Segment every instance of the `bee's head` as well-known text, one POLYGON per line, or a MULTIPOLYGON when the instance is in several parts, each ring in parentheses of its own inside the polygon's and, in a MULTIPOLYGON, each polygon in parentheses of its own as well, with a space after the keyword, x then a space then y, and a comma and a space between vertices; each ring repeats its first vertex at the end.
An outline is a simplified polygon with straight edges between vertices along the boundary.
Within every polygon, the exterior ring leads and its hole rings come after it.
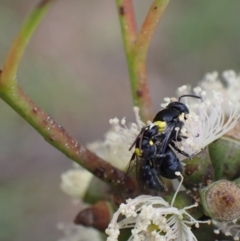
POLYGON ((189 110, 187 106, 183 103, 178 101, 174 102, 173 102, 169 104, 168 104, 166 108, 168 109, 172 109, 176 110, 179 114, 179 115, 184 114, 189 114, 189 110))

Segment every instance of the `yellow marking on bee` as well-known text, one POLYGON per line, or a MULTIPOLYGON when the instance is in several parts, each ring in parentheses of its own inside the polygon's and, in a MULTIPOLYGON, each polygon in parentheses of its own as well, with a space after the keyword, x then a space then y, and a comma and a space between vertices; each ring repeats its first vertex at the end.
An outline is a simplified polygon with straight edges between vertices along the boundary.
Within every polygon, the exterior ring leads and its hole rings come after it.
POLYGON ((142 151, 138 148, 135 148, 135 154, 140 157, 142 155, 142 151))
POLYGON ((162 121, 157 121, 153 123, 157 125, 159 129, 158 128, 158 132, 160 132, 160 133, 164 131, 167 124, 166 122, 162 121))
POLYGON ((154 145, 153 141, 151 139, 149 142, 149 145, 152 145, 150 146, 154 145))
POLYGON ((179 120, 182 121, 185 119, 185 113, 181 113, 178 117, 179 120))
POLYGON ((153 165, 153 164, 151 160, 149 162, 151 168, 153 165))

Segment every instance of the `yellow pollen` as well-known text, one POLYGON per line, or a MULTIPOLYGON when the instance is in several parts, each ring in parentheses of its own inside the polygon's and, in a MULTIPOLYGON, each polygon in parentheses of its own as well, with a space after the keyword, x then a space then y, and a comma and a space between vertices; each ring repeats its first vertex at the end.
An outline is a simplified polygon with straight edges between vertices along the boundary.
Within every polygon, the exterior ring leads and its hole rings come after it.
POLYGON ((185 116, 184 113, 181 113, 178 117, 179 120, 182 121, 186 118, 183 117, 185 116))
POLYGON ((149 142, 149 145, 152 145, 150 146, 154 145, 153 141, 151 139, 149 142))
POLYGON ((135 154, 140 157, 142 155, 142 151, 138 148, 135 149, 135 154))
POLYGON ((166 122, 162 121, 157 121, 153 123, 155 124, 160 128, 158 130, 160 133, 163 132, 167 124, 166 122))

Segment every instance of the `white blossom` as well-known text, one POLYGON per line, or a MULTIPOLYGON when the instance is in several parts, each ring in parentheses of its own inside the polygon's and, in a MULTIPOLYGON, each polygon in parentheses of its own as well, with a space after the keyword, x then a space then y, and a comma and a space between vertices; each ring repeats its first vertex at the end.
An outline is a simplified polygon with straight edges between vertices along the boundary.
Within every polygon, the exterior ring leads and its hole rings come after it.
POLYGON ((214 220, 212 220, 212 223, 217 227, 214 229, 214 233, 217 234, 219 234, 221 232, 226 236, 232 236, 235 241, 239 241, 240 239, 240 224, 238 220, 235 220, 231 222, 221 222, 214 220))
POLYGON ((60 188, 66 193, 71 196, 75 198, 83 198, 89 186, 91 179, 92 181, 93 176, 90 172, 82 168, 75 168, 77 169, 73 169, 69 170, 61 175, 61 181, 60 188))
MULTIPOLYGON (((220 92, 227 99, 231 101, 234 105, 238 105, 239 110, 240 108, 240 75, 235 73, 233 70, 227 70, 222 73, 222 78, 219 78, 219 76, 217 72, 207 73, 203 79, 199 84, 200 87, 208 93, 212 91, 213 90, 220 92)), ((227 115, 228 113, 228 108, 223 109, 227 115)))
POLYGON ((202 150, 206 146, 216 140, 229 131, 237 124, 240 116, 240 76, 231 70, 223 72, 222 77, 223 75, 222 81, 218 76, 218 72, 207 73, 204 78, 199 84, 199 86, 192 89, 188 86, 185 85, 178 88, 178 96, 186 94, 194 94, 202 97, 202 101, 192 98, 184 98, 185 103, 188 106, 190 113, 187 117, 187 121, 184 121, 184 126, 181 134, 189 137, 181 142, 177 143, 180 149, 186 151, 189 155, 193 155, 202 150))
MULTIPOLYGON (((196 204, 180 209, 173 206, 174 201, 177 194, 182 183, 183 179, 182 175, 179 173, 175 173, 181 176, 182 179, 172 200, 171 204, 165 201, 162 197, 156 196, 143 195, 139 196, 134 199, 128 199, 125 204, 121 204, 118 210, 114 214, 112 219, 106 231, 108 237, 107 241, 117 241, 121 229, 127 228, 131 228, 131 235, 127 241, 198 241, 191 230, 192 224, 199 228, 199 224, 204 221, 198 221, 191 216, 187 211, 189 209, 198 206, 196 204), (124 218, 119 219, 120 216, 124 216, 124 218)), ((205 223, 209 223, 207 220, 205 223)))
MULTIPOLYGON (((236 125, 239 118, 240 117, 238 105, 235 105, 230 101, 224 97, 222 93, 211 90, 211 95, 209 90, 207 95, 206 92, 199 87, 198 87, 193 90, 194 94, 198 95, 202 97, 202 101, 198 99, 192 98, 185 98, 190 112, 187 116, 187 118, 184 122, 184 126, 182 130, 181 129, 181 134, 187 137, 187 139, 183 139, 183 141, 177 143, 179 147, 190 155, 194 155, 200 151, 205 147, 225 134, 229 131, 236 125), (228 109, 228 115, 225 114, 225 109, 228 109)), ((185 88, 183 93, 179 92, 180 95, 185 93, 186 95, 185 88)))
POLYGON ((103 241, 104 239, 101 234, 100 232, 93 228, 88 227, 84 227, 80 225, 68 224, 59 223, 57 226, 58 229, 62 231, 63 231, 64 235, 65 236, 57 240, 60 241, 103 241))
POLYGON ((129 127, 126 124, 126 120, 124 117, 121 121, 117 118, 110 119, 109 123, 110 123, 112 127, 111 130, 106 133, 104 141, 98 141, 91 143, 87 145, 88 149, 96 153, 100 157, 113 165, 121 170, 126 170, 126 168, 132 155, 132 151, 129 151, 129 148, 132 144, 139 133, 141 129, 145 124, 140 120, 139 113, 139 109, 136 107, 134 107, 134 111, 136 119, 136 123, 131 123, 129 127))
MULTIPOLYGON (((112 164, 114 166, 122 170, 126 170, 126 168, 132 155, 132 152, 128 150, 134 140, 139 133, 141 129, 145 124, 140 120, 139 113, 139 109, 136 107, 134 107, 134 111, 136 118, 136 123, 132 123, 128 128, 124 117, 120 122, 118 118, 114 118, 109 121, 112 126, 111 130, 106 134, 104 142, 99 141, 88 144, 87 146, 91 151, 95 152, 98 156, 112 164)), ((82 168, 77 165, 74 169, 69 170, 61 175, 61 182, 60 186, 63 191, 69 195, 75 198, 83 198, 91 181, 93 176, 90 172, 82 168)))

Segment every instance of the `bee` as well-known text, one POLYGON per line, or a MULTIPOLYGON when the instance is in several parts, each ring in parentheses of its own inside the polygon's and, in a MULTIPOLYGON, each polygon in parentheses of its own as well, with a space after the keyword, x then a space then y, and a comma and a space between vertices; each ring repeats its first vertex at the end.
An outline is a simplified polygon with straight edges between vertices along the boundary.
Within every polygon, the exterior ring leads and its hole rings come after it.
POLYGON ((180 134, 184 124, 183 119, 186 120, 189 113, 189 108, 180 100, 184 97, 191 97, 201 99, 201 96, 191 95, 181 95, 178 100, 169 104, 163 109, 158 112, 154 118, 152 124, 143 127, 136 139, 128 150, 131 150, 135 144, 135 150, 131 158, 127 171, 128 173, 135 168, 137 182, 140 189, 142 190, 149 189, 157 191, 162 191, 167 190, 161 178, 162 177, 173 179, 177 178, 175 172, 182 172, 182 165, 173 149, 177 152, 180 153, 188 158, 191 158, 188 153, 181 150, 176 146, 175 142, 179 142, 188 137, 180 134))

